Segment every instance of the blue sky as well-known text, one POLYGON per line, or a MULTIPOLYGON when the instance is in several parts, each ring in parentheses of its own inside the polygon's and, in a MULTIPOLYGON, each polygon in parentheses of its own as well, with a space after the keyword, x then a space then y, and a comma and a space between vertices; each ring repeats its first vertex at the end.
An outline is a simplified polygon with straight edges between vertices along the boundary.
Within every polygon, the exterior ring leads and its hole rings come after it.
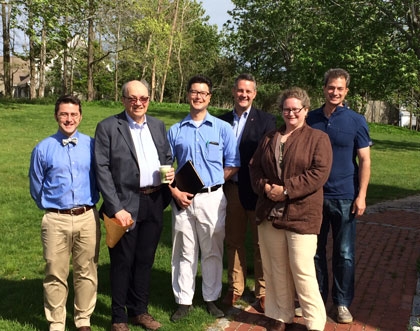
POLYGON ((231 1, 227 0, 201 0, 208 16, 210 17, 210 24, 217 24, 221 30, 222 25, 231 17, 227 14, 227 10, 233 9, 233 5, 231 1))

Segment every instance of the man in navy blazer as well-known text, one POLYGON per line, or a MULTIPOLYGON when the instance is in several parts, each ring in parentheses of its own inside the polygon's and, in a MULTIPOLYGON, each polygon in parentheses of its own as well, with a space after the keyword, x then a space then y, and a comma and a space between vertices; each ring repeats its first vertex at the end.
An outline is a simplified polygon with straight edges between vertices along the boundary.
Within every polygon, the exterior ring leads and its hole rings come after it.
MULTIPOLYGON (((111 331, 128 331, 128 320, 147 329, 156 330, 162 325, 148 313, 149 289, 151 270, 163 226, 163 211, 170 202, 171 196, 168 184, 160 184, 159 165, 172 165, 171 150, 167 139, 165 126, 163 122, 146 114, 150 100, 148 84, 144 81, 130 81, 122 87, 122 102, 125 108, 123 112, 105 119, 97 125, 95 137, 95 157, 97 181, 103 198, 103 204, 99 212, 114 217, 123 225, 128 225, 130 220, 134 220, 134 224, 113 248, 109 248, 111 266, 112 322, 111 331)), ((174 168, 165 177, 171 182, 174 177, 174 168)))
POLYGON ((234 109, 219 117, 230 123, 237 139, 241 162, 241 166, 237 174, 223 186, 228 203, 225 225, 225 238, 228 266, 228 291, 223 300, 224 305, 233 306, 242 296, 245 288, 247 272, 245 242, 248 223, 251 229, 254 249, 254 264, 255 296, 258 300, 255 305, 256 309, 262 311, 265 297, 265 284, 258 241, 258 233, 255 221, 255 209, 257 196, 252 189, 251 185, 248 165, 262 137, 268 132, 276 129, 276 121, 275 116, 252 107, 252 103, 256 96, 257 90, 255 78, 249 74, 240 74, 236 79, 232 92, 234 99, 234 109))

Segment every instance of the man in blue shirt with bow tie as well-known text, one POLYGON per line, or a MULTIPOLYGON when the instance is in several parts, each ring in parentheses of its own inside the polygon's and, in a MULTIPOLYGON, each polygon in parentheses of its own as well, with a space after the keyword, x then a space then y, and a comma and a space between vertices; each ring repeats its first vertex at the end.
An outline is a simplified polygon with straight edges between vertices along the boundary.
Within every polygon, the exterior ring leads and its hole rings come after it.
POLYGON ((45 273, 45 278, 43 282, 44 292, 44 307, 46 318, 49 323, 49 331, 64 331, 66 316, 66 300, 68 296, 68 287, 67 280, 69 272, 69 260, 72 255, 74 294, 74 322, 78 331, 90 331, 90 317, 94 310, 96 303, 98 278, 97 271, 100 237, 100 226, 98 213, 95 206, 99 199, 99 194, 96 185, 93 160, 94 139, 77 131, 78 126, 82 119, 82 109, 80 100, 74 96, 66 95, 58 99, 55 106, 55 118, 58 124, 58 132, 42 141, 32 151, 29 173, 30 183, 30 193, 39 208, 46 211, 42 219, 41 236, 43 247, 43 255, 46 262, 45 273))

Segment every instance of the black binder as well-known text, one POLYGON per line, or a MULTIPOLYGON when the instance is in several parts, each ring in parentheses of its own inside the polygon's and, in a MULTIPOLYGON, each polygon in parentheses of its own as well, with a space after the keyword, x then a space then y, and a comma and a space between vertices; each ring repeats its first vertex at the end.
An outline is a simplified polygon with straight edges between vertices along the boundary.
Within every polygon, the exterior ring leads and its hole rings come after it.
POLYGON ((175 176, 175 181, 176 185, 180 191, 188 192, 195 195, 197 193, 204 187, 204 183, 197 172, 191 160, 188 160, 177 172, 175 176))

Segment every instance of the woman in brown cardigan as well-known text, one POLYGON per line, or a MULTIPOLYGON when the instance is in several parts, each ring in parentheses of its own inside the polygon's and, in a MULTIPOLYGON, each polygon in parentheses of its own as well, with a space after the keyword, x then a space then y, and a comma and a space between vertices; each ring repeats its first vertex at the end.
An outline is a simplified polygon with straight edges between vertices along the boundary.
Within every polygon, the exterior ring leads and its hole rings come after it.
POLYGON ((323 186, 327 179, 331 168, 332 160, 331 144, 327 135, 319 130, 312 129, 304 122, 310 106, 310 100, 306 91, 300 88, 293 88, 283 92, 278 99, 278 106, 286 124, 278 130, 268 133, 262 140, 250 162, 250 172, 253 189, 258 195, 256 214, 264 275, 266 283, 265 315, 273 319, 271 331, 285 330, 285 325, 293 322, 295 309, 294 300, 297 294, 307 329, 312 330, 324 330, 326 319, 325 307, 320 294, 315 272, 314 259, 322 217, 323 186))

